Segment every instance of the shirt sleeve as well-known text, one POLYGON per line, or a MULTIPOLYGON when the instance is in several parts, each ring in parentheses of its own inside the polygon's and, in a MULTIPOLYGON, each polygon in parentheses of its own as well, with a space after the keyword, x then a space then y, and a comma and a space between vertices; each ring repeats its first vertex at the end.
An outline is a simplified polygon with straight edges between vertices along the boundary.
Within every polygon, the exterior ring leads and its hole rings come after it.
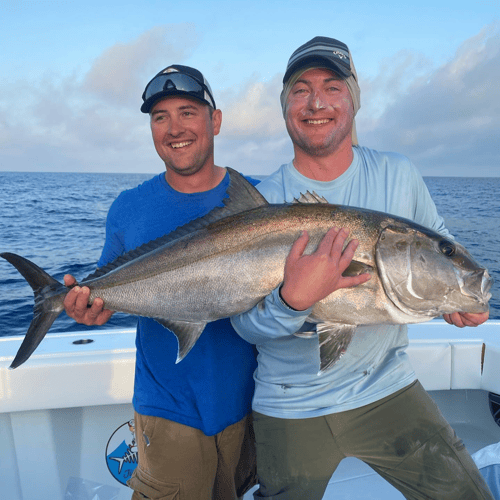
POLYGON ((310 314, 311 308, 304 311, 296 311, 287 306, 282 300, 279 295, 279 288, 276 288, 272 293, 265 297, 262 301, 249 311, 238 315, 231 318, 231 323, 238 334, 245 340, 250 343, 258 345, 270 340, 274 340, 281 337, 291 336, 300 329, 310 314))

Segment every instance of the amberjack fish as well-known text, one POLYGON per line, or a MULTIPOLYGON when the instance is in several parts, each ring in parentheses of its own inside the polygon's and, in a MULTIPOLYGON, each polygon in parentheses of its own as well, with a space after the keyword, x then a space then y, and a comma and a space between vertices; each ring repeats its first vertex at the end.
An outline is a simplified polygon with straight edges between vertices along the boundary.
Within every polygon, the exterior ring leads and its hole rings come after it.
MULTIPOLYGON (((447 313, 458 311, 476 313, 487 311, 492 281, 486 269, 477 263, 462 245, 412 221, 384 213, 352 207, 328 204, 313 193, 307 193, 293 203, 269 204, 256 189, 235 171, 230 169, 230 183, 223 206, 167 235, 131 251, 78 283, 90 289, 90 304, 99 296, 107 309, 153 318, 176 335, 178 342, 178 362, 186 356, 209 322, 239 314, 252 308, 282 282, 286 258, 293 244, 305 229, 310 237, 305 253, 312 253, 331 226, 350 228, 350 236, 360 241, 353 260, 343 275, 371 274, 371 280, 356 287, 336 291, 314 306, 307 321, 316 327, 309 332, 296 335, 317 335, 320 346, 320 370, 324 371, 342 355, 359 325, 419 323, 447 313)), ((32 287, 35 295, 34 318, 10 368, 16 368, 27 360, 42 340, 56 318, 63 310, 63 301, 69 289, 30 261, 13 253, 1 253, 2 257, 15 266, 32 287)))

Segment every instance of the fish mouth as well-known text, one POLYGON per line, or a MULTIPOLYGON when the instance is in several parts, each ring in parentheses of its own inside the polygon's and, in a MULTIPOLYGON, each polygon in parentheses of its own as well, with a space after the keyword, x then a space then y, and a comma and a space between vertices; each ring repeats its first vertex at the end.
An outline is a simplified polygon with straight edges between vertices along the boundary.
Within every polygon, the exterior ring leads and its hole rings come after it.
POLYGON ((463 295, 473 298, 483 304, 487 304, 492 295, 490 291, 493 284, 493 280, 486 269, 482 269, 475 271, 463 274, 459 274, 458 270, 455 270, 460 289, 463 295))
POLYGON ((481 285, 481 292, 485 298, 486 297, 487 297, 486 301, 489 301, 492 296, 491 292, 490 294, 490 288, 491 290, 494 281, 492 277, 490 276, 486 270, 483 274, 481 285))

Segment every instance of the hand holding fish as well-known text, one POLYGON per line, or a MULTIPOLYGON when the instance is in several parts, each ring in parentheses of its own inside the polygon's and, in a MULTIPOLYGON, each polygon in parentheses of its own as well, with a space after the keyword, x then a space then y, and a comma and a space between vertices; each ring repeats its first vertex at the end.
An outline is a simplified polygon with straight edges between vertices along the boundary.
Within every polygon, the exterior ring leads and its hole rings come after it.
POLYGON ((349 234, 349 230, 345 228, 340 229, 332 228, 326 233, 315 252, 309 255, 303 255, 310 237, 306 231, 296 240, 286 260, 283 285, 280 292, 283 300, 292 308, 298 310, 305 310, 312 306, 338 289, 356 286, 368 281, 371 277, 367 273, 352 277, 341 276, 350 264, 359 243, 356 239, 351 240, 342 252, 343 246, 349 234))
POLYGON ((478 326, 486 321, 489 317, 489 312, 479 313, 467 313, 457 312, 450 314, 444 314, 443 318, 448 324, 458 326, 456 327, 462 328, 467 326, 472 327, 478 326))
MULTIPOLYGON (((96 298, 90 308, 88 305, 90 291, 88 287, 80 287, 76 286, 69 291, 63 302, 64 307, 67 315, 75 320, 76 322, 90 326, 93 325, 102 325, 107 322, 114 312, 103 308, 104 304, 103 299, 96 298)), ((76 279, 70 275, 64 275, 64 284, 69 287, 76 283, 76 279)))

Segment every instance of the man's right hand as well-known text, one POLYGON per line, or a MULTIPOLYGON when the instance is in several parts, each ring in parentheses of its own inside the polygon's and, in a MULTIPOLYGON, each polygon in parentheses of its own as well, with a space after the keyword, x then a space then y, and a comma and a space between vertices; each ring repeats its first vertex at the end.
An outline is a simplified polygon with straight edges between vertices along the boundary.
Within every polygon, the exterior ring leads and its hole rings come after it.
MULTIPOLYGON (((90 326, 95 325, 102 325, 107 322, 114 312, 103 307, 104 303, 102 299, 96 298, 90 307, 88 303, 90 292, 89 287, 82 287, 76 286, 67 293, 63 303, 67 315, 75 320, 76 322, 90 326)), ((64 284, 68 287, 72 286, 76 283, 76 279, 71 275, 64 275, 64 284)))
POLYGON ((351 240, 343 251, 343 246, 350 231, 346 228, 339 229, 333 228, 326 233, 315 252, 311 254, 303 254, 310 238, 305 231, 294 243, 285 263, 284 280, 280 292, 281 298, 292 308, 298 310, 305 310, 335 291, 339 289, 357 286, 368 281, 371 277, 367 273, 352 277, 341 276, 350 264, 359 244, 358 240, 351 240))

